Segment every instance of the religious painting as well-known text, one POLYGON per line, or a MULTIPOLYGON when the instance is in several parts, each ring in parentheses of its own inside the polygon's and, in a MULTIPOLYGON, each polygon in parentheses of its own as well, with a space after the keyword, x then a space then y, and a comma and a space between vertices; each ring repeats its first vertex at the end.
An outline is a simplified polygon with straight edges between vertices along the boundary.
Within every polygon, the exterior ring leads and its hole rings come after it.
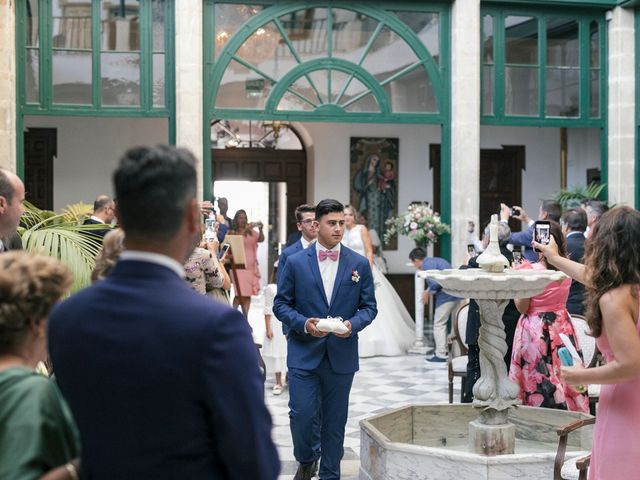
POLYGON ((356 211, 367 219, 367 224, 374 240, 376 233, 383 244, 383 250, 397 250, 397 237, 393 238, 388 245, 384 245, 384 237, 386 230, 386 221, 398 214, 398 184, 399 138, 368 138, 350 137, 350 203, 356 211))

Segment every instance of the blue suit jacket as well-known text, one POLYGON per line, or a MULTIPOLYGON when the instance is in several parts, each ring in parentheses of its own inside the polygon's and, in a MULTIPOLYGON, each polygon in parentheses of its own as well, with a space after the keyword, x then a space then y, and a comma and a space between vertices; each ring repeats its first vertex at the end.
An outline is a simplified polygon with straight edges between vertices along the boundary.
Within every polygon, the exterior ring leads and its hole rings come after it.
POLYGON ((377 315, 377 311, 372 273, 367 259, 344 246, 341 246, 339 262, 330 306, 327 301, 319 269, 315 243, 299 253, 290 256, 279 276, 278 289, 273 308, 275 316, 290 329, 288 337, 288 367, 311 370, 317 367, 326 353, 334 371, 341 374, 352 373, 358 370, 358 338, 357 333, 370 324, 377 315), (304 332, 304 326, 308 318, 324 318, 328 316, 339 317, 352 323, 352 335, 348 338, 340 338, 330 334, 322 338, 313 337, 304 332), (359 281, 352 280, 355 271, 359 276, 359 281))
POLYGON ((278 260, 278 272, 277 276, 276 281, 279 281, 280 274, 284 269, 287 261, 290 256, 295 254, 303 250, 304 250, 300 239, 299 239, 291 245, 284 249, 281 253, 278 260))
POLYGON ((509 243, 513 244, 515 246, 520 246, 524 247, 522 251, 523 257, 532 262, 537 262, 540 256, 535 252, 531 246, 531 243, 533 239, 534 229, 534 224, 530 224, 525 231, 517 232, 512 232, 509 243))
POLYGON ((153 263, 125 260, 119 263, 108 278, 80 292, 57 306, 50 317, 49 344, 57 379, 77 421, 82 440, 82 462, 83 478, 100 480, 155 479, 277 479, 279 468, 278 454, 271 438, 271 418, 265 406, 256 350, 248 325, 240 313, 191 290, 185 281, 168 268, 153 263))

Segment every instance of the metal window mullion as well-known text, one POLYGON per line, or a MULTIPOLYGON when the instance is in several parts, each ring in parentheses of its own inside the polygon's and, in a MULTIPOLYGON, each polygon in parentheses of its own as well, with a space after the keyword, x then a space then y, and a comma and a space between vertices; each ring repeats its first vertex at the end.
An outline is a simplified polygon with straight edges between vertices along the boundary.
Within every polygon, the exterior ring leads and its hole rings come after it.
POLYGON ((547 59, 546 48, 547 42, 546 33, 547 15, 541 16, 537 17, 538 23, 538 33, 539 37, 538 42, 538 68, 539 82, 538 103, 539 101, 538 117, 544 119, 546 115, 546 79, 547 59))
POLYGON ((496 12, 494 19, 494 66, 495 70, 494 85, 494 115, 497 117, 505 117, 506 93, 505 83, 506 73, 505 69, 506 57, 506 52, 505 17, 503 12, 496 12))
POLYGON ((153 65, 152 56, 153 58, 152 29, 152 0, 140 2, 140 24, 139 35, 140 49, 139 53, 140 57, 140 106, 143 111, 149 111, 153 105, 152 87, 153 81, 153 65))
POLYGON ((39 33, 40 37, 39 41, 40 45, 40 71, 39 75, 40 87, 39 96, 41 106, 45 109, 50 109, 52 102, 53 81, 52 76, 52 42, 53 20, 52 7, 51 0, 43 2, 39 2, 39 33))
POLYGON ((92 0, 92 43, 91 47, 92 53, 92 104, 94 109, 100 109, 101 105, 101 97, 102 91, 101 78, 101 53, 102 49, 101 44, 101 29, 100 0, 92 0))
MULTIPOLYGON (((165 4, 164 31, 164 46, 165 50, 164 54, 165 76, 165 95, 164 108, 170 112, 169 119, 169 143, 173 145, 176 141, 175 76, 175 55, 174 0, 166 0, 165 4)), ((207 61, 205 62, 203 71, 206 72, 207 61)), ((206 77, 204 80, 206 86, 206 77)))
POLYGON ((582 18, 579 22, 579 81, 579 119, 588 120, 590 113, 590 79, 591 75, 590 54, 590 27, 591 19, 582 18))
MULTIPOLYGON (((327 35, 327 57, 332 59, 333 53, 333 28, 332 7, 330 4, 327 9, 327 19, 326 23, 327 35)), ((332 71, 329 67, 326 71, 327 73, 327 103, 332 103, 331 87, 332 77, 332 71)))

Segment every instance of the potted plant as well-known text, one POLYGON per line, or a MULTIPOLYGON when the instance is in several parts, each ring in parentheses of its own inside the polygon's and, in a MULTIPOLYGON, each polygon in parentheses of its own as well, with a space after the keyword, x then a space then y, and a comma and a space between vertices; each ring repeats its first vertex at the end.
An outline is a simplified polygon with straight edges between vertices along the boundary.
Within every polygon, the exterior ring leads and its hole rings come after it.
POLYGON ((101 249, 101 238, 90 234, 92 230, 103 229, 104 225, 82 225, 84 218, 91 213, 91 206, 84 204, 75 204, 62 209, 61 213, 40 209, 25 201, 25 211, 18 229, 25 251, 29 251, 56 258, 66 264, 73 274, 74 281, 72 287, 72 291, 76 291, 90 284, 90 276, 95 264, 95 257, 101 249))

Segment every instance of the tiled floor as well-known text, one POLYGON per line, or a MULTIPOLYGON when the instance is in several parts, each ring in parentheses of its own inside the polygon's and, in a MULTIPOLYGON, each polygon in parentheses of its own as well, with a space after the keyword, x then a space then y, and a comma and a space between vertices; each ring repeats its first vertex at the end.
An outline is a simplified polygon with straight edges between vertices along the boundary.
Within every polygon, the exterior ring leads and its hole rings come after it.
MULTIPOLYGON (((386 410, 400 407, 412 403, 446 403, 448 399, 447 374, 446 363, 425 363, 423 355, 407 355, 398 357, 374 357, 360 360, 360 370, 356 373, 350 395, 349 412, 344 441, 344 455, 341 466, 343 480, 358 480, 360 437, 359 422, 363 419, 386 410)), ((282 466, 280 480, 292 480, 298 463, 294 460, 288 413, 289 392, 286 388, 281 395, 275 397, 272 393, 274 382, 273 371, 268 375, 265 387, 265 399, 272 416, 274 425, 273 434, 279 453, 282 466)), ((262 343, 265 329, 261 297, 254 297, 249 315, 249 322, 253 329, 254 340, 258 343, 262 343)), ((455 381, 454 400, 459 398, 460 380, 455 381)))

